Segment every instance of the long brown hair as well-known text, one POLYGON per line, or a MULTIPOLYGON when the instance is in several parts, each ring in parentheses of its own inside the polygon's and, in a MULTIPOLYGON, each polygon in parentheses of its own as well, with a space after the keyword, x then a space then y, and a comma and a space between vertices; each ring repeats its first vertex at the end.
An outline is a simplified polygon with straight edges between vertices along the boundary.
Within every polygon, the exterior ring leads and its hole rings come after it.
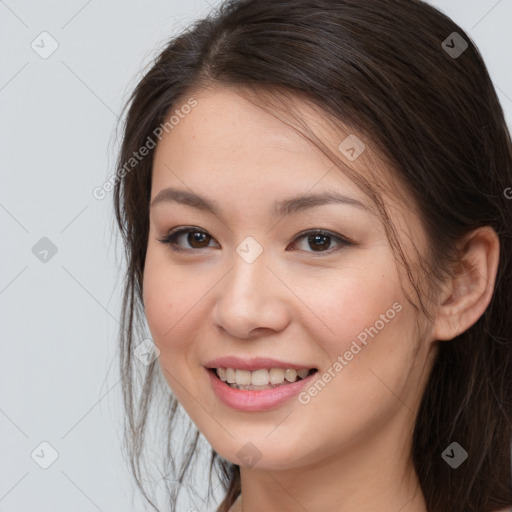
MULTIPOLYGON (((114 186, 115 216, 124 241, 127 264, 120 335, 121 366, 126 417, 125 440, 137 485, 156 510, 143 485, 140 467, 149 409, 160 377, 157 362, 143 368, 141 389, 137 395, 139 364, 133 357, 133 349, 147 334, 143 328, 142 279, 147 245, 153 151, 127 171, 125 164, 150 139, 190 92, 211 84, 223 84, 281 99, 302 97, 333 119, 339 119, 365 137, 387 159, 420 213, 432 248, 424 261, 426 283, 434 283, 446 273, 458 239, 470 231, 485 225, 492 226, 500 237, 500 259, 494 294, 486 311, 473 326, 450 341, 441 342, 416 420, 412 456, 429 512, 491 512, 512 506, 511 446, 512 396, 512 204, 506 191, 512 187, 512 143, 498 98, 481 55, 469 36, 444 14, 421 0, 230 0, 173 38, 152 64, 129 98, 118 165, 120 172, 114 186), (470 456, 455 472, 442 458, 441 453, 455 438, 470 456), (463 49, 462 39, 468 46, 458 55, 449 49, 463 49)), ((188 448, 178 470, 170 440, 179 405, 171 393, 166 397, 166 455, 176 486, 168 488, 173 512, 179 485, 186 483, 201 438, 197 429, 189 431, 188 448)), ((215 468, 227 492, 217 512, 226 512, 241 492, 239 466, 223 459, 212 448, 209 478, 215 468)), ((354 176, 380 208, 392 247, 409 269, 375 187, 354 176)), ((414 282, 420 309, 427 314, 418 283, 414 282)))

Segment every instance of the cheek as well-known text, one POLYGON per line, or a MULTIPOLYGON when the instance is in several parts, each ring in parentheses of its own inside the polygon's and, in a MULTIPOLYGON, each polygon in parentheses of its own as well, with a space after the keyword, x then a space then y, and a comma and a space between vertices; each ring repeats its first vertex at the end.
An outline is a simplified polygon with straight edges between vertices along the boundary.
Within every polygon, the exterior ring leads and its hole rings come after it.
POLYGON ((193 292, 194 281, 185 278, 179 267, 171 266, 165 257, 161 250, 153 250, 148 246, 143 282, 143 300, 147 322, 155 344, 160 350, 163 357, 169 348, 170 343, 173 343, 173 350, 179 350, 179 346, 174 345, 174 340, 185 345, 183 336, 184 328, 194 315, 194 304, 197 300, 198 293, 193 292))
POLYGON ((205 294, 216 285, 220 277, 218 272, 204 271, 203 275, 198 271, 191 271, 190 265, 181 265, 170 262, 165 250, 150 243, 147 253, 143 279, 143 297, 146 319, 153 341, 160 351, 160 364, 167 370, 186 378, 185 369, 198 365, 197 358, 202 337, 197 333, 205 321, 205 294))
POLYGON ((200 322, 200 309, 197 305, 204 292, 204 288, 199 286, 196 281, 186 277, 184 267, 171 266, 166 258, 157 251, 153 252, 148 250, 144 272, 143 287, 143 296, 146 319, 154 343, 160 352, 158 360, 163 375, 176 398, 189 410, 190 395, 195 397, 198 393, 196 380, 191 378, 190 367, 198 362, 193 362, 195 337, 194 332, 200 322))
POLYGON ((158 347, 164 333, 173 326, 170 321, 170 312, 173 308, 172 301, 172 284, 170 280, 170 276, 166 275, 165 267, 152 250, 148 248, 144 270, 143 283, 143 299, 146 318, 155 343, 158 347))
POLYGON ((308 303, 315 316, 321 320, 320 327, 314 334, 317 341, 323 340, 321 344, 332 360, 349 350, 353 340, 357 340, 360 345, 371 339, 371 334, 375 334, 375 328, 380 334, 374 338, 379 338, 381 333, 392 330, 401 313, 396 310, 403 309, 403 293, 397 279, 393 278, 391 272, 394 268, 391 261, 389 268, 385 273, 381 267, 372 269, 360 268, 351 272, 346 272, 339 280, 331 281, 327 288, 310 287, 307 293, 308 303))
MULTIPOLYGON (((343 287, 338 287, 336 300, 326 301, 325 319, 329 319, 329 326, 336 334, 319 338, 328 357, 323 373, 319 377, 326 384, 317 386, 322 392, 310 401, 319 417, 327 411, 359 411, 352 419, 345 418, 347 428, 358 429, 358 422, 372 424, 401 406, 395 395, 407 395, 407 382, 414 363, 415 329, 413 309, 406 299, 398 281, 385 274, 372 274, 353 282, 345 282, 343 287)), ((310 388, 311 397, 318 393, 310 388)))
POLYGON ((328 410, 327 403, 336 404, 343 409, 348 404, 360 403, 360 407, 368 407, 370 415, 388 403, 388 398, 394 398, 382 381, 399 393, 404 387, 414 359, 414 315, 398 280, 390 270, 396 269, 391 261, 388 271, 384 273, 382 267, 362 272, 355 272, 332 287, 332 293, 322 295, 318 290, 310 294, 310 303, 318 306, 314 313, 321 319, 323 327, 314 333, 315 340, 319 348, 323 348, 323 377, 327 388, 316 402, 316 407, 324 401, 328 410))

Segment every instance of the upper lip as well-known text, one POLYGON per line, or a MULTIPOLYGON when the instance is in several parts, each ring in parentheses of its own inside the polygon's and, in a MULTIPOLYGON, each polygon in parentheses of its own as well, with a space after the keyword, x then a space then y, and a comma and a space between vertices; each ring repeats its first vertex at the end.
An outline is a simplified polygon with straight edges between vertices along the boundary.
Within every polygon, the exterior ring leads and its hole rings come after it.
POLYGON ((300 364, 269 358, 256 357, 254 358, 244 359, 234 356, 229 356, 227 357, 221 357, 208 361, 205 365, 206 368, 229 368, 253 371, 261 369, 270 368, 293 369, 297 370, 304 369, 310 369, 315 367, 308 365, 300 364))

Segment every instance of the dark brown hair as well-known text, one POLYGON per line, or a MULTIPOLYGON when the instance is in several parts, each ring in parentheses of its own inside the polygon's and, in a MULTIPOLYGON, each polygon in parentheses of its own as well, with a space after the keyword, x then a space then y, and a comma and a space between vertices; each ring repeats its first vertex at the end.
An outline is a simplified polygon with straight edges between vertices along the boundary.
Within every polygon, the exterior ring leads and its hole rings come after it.
MULTIPOLYGON (((511 257, 512 202, 506 198, 505 190, 512 185, 512 146, 504 115, 482 57, 468 35, 448 17, 425 2, 416 0, 229 0, 171 40, 150 66, 128 101, 118 166, 119 170, 191 92, 210 85, 227 85, 272 98, 303 98, 332 118, 342 121, 380 151, 420 212, 431 246, 423 262, 423 282, 432 287, 449 272, 458 239, 480 226, 492 226, 500 238, 500 259, 493 297, 486 311, 473 326, 450 341, 441 342, 416 420, 412 450, 413 460, 429 512, 491 512, 512 506, 511 446, 512 434, 512 280, 511 257), (454 471, 440 455, 454 439, 470 454, 466 462, 454 471), (441 44, 455 31, 469 46, 456 57, 441 44)), ((135 345, 146 336, 143 325, 142 281, 149 227, 149 206, 153 157, 152 152, 128 172, 120 173, 114 187, 115 215, 123 238, 127 263, 120 336, 121 362, 126 419, 125 439, 137 485, 155 509, 142 484, 140 464, 149 409, 160 377, 157 361, 144 369, 142 388, 136 396, 138 370, 132 356, 135 345)), ((172 394, 164 395, 168 406, 164 421, 168 427, 165 453, 176 484, 184 484, 200 440, 198 429, 191 429, 189 447, 177 471, 170 439, 179 405, 172 394)), ((217 512, 226 512, 240 493, 239 466, 223 459, 212 448, 209 479, 215 467, 227 493, 217 512)), ((376 188, 354 173, 353 177, 379 207, 391 244, 414 280, 376 188)), ((415 283, 419 303, 418 310, 429 313, 421 298, 430 297, 415 283)), ((175 510, 177 486, 169 488, 171 509, 175 510)), ((322 143, 313 137, 315 144, 326 150, 322 143)))

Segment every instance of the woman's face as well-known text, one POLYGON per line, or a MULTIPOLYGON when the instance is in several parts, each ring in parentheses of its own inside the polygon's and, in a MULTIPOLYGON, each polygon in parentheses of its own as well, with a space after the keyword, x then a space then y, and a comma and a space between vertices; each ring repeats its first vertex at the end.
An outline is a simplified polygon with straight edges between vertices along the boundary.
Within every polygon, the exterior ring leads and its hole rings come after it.
MULTIPOLYGON (((155 151, 151 196, 150 228, 143 282, 145 311, 153 340, 160 351, 159 362, 169 386, 195 424, 219 454, 237 464, 268 469, 284 469, 314 464, 370 445, 375 456, 391 448, 396 452, 408 441, 433 354, 429 327, 417 329, 417 315, 402 291, 398 267, 381 222, 365 195, 328 159, 291 128, 237 94, 234 89, 217 88, 194 95, 197 106, 181 110, 179 121, 162 139, 155 151), (233 368, 220 376, 240 383, 285 382, 268 390, 234 389, 210 371, 209 367, 233 368), (162 242, 171 230, 181 227, 191 230, 173 237, 174 245, 162 242), (289 383, 300 369, 318 371, 295 384, 289 383), (337 201, 305 199, 328 193, 346 197, 337 201), (212 213, 197 196, 201 197, 215 209, 212 213), (219 363, 217 358, 238 358, 219 363), (281 205, 291 200, 287 211, 281 205)), ((408 211, 386 202, 407 254, 412 254, 411 244, 424 253, 426 244, 419 220, 408 211)), ((367 140, 365 150, 356 158, 348 138, 339 153, 349 165, 361 173, 378 161, 367 140)), ((323 141, 336 150, 350 132, 340 135, 324 131, 323 141)), ((322 118, 304 106, 310 126, 322 127, 322 118)))

